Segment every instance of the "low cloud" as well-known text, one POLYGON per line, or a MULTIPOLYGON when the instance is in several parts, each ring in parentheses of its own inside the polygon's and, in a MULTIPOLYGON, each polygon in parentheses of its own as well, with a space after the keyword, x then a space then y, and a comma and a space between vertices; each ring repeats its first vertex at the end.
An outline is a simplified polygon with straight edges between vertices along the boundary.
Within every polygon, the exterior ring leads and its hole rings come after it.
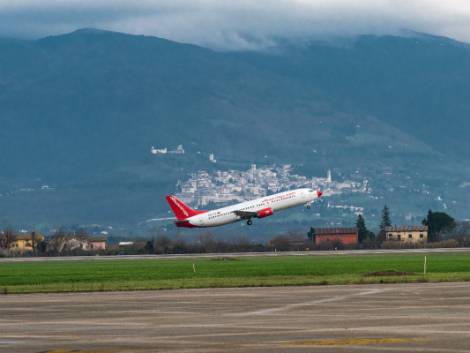
POLYGON ((211 0, 141 0, 137 2, 118 0, 70 0, 66 1, 46 0, 39 2, 35 0, 0 0, 0 36, 34 38, 73 31, 80 28, 91 27, 136 34, 152 35, 183 42, 193 43, 216 48, 237 49, 262 47, 268 45, 274 37, 294 38, 305 37, 351 36, 361 34, 398 34, 406 30, 448 36, 458 40, 470 42, 470 2, 462 0, 355 0, 239 0, 235 1, 211 0))

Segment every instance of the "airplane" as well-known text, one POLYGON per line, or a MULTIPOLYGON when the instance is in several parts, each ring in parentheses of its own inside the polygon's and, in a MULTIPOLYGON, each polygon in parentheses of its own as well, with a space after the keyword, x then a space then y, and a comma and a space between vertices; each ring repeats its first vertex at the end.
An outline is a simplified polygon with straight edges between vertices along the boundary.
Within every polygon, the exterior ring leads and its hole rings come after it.
POLYGON ((167 195, 166 199, 172 210, 176 218, 175 224, 177 227, 192 228, 199 228, 220 226, 240 221, 245 220, 247 225, 252 225, 252 218, 264 218, 273 215, 274 212, 304 204, 309 208, 315 199, 319 199, 323 193, 319 190, 304 188, 294 190, 283 192, 225 207, 209 211, 193 209, 173 195, 167 195))

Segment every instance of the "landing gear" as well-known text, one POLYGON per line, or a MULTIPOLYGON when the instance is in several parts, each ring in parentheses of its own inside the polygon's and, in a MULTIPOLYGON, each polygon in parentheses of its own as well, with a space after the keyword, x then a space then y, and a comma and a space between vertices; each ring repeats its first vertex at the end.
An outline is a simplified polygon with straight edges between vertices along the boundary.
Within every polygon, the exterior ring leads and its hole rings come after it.
POLYGON ((252 220, 250 219, 248 219, 246 223, 248 224, 246 225, 252 225, 252 220))

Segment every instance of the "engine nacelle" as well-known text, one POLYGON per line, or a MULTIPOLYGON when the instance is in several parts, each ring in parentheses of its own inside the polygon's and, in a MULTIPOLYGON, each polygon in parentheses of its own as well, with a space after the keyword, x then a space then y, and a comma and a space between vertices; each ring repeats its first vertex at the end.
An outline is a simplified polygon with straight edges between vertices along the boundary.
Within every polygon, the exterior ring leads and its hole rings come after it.
POLYGON ((257 214, 257 218, 264 218, 273 215, 273 211, 272 208, 267 208, 260 210, 257 214))

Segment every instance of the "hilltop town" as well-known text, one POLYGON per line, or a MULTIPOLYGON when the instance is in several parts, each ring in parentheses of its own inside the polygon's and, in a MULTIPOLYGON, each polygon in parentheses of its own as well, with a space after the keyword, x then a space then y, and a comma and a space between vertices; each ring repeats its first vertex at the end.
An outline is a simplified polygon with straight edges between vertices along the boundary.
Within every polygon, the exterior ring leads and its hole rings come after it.
POLYGON ((212 173, 202 169, 192 174, 188 180, 178 182, 178 187, 181 191, 176 195, 184 201, 199 207, 203 207, 209 204, 216 204, 232 202, 239 202, 265 196, 270 194, 292 189, 306 187, 323 190, 326 196, 338 195, 346 193, 371 193, 367 178, 360 182, 351 180, 337 181, 332 178, 331 171, 327 171, 326 177, 307 177, 302 175, 294 174, 292 166, 288 164, 277 166, 268 166, 258 167, 255 163, 247 170, 228 170, 224 171, 218 170, 212 173))

